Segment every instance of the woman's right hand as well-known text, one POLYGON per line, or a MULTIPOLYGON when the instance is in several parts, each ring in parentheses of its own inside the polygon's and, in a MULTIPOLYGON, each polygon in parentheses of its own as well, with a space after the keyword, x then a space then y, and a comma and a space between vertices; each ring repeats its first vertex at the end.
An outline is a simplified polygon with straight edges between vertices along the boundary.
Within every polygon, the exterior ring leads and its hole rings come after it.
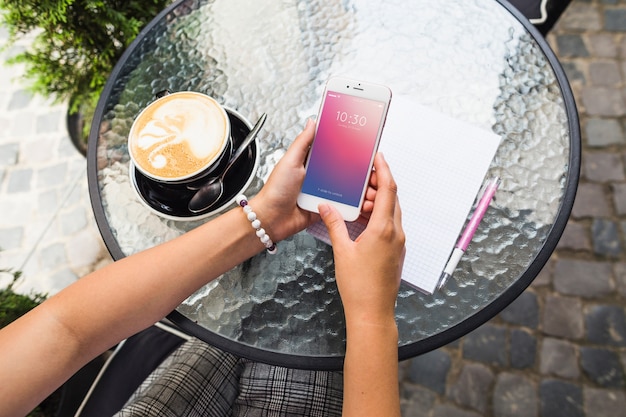
POLYGON ((331 205, 321 204, 319 208, 321 217, 329 231, 334 253, 337 285, 344 307, 347 323, 355 323, 373 325, 381 324, 388 325, 390 320, 394 320, 394 309, 399 286, 405 250, 405 237, 401 221, 401 212, 397 196, 397 185, 383 156, 379 152, 374 159, 375 177, 375 184, 369 184, 375 188, 375 197, 372 210, 367 227, 355 241, 350 240, 346 226, 340 214, 331 205))

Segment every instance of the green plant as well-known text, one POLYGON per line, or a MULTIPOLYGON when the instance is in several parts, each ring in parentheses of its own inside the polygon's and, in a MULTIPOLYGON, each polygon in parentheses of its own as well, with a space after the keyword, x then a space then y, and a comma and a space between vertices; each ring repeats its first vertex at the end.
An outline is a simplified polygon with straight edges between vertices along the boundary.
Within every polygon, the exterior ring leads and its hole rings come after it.
POLYGON ((141 29, 161 11, 172 0, 0 0, 0 12, 10 35, 6 49, 18 40, 32 33, 36 34, 29 48, 10 58, 9 63, 21 63, 25 65, 25 78, 31 81, 30 88, 33 92, 52 97, 57 101, 69 100, 70 113, 75 113, 83 103, 92 103, 96 102, 111 70, 126 48, 135 38, 141 29))
POLYGON ((13 275, 12 281, 8 284, 6 288, 0 289, 0 328, 4 327, 44 301, 48 297, 44 294, 35 293, 30 295, 23 295, 14 292, 14 287, 21 275, 20 271, 0 270, 0 273, 9 273, 13 275))

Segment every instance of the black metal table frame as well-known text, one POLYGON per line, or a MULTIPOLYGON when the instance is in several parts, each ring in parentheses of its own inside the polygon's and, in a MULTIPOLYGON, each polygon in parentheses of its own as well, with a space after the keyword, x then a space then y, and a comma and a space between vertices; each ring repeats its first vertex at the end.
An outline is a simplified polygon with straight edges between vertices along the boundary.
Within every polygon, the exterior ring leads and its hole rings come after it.
MULTIPOLYGON (((517 298, 533 281, 548 261, 564 230, 571 212, 577 189, 581 159, 580 129, 575 101, 565 73, 553 51, 539 31, 530 23, 526 17, 506 0, 496 0, 519 21, 535 40, 545 55, 554 72, 562 93, 567 116, 570 135, 569 164, 564 193, 553 225, 543 246, 521 277, 495 300, 476 313, 457 324, 439 333, 419 341, 399 347, 399 359, 404 360, 441 347, 471 332, 492 318, 517 298)), ((119 260, 125 256, 108 224, 102 203, 98 183, 97 154, 97 139, 106 101, 113 90, 114 82, 125 63, 149 31, 166 15, 176 8, 183 0, 177 0, 158 15, 145 27, 124 53, 114 68, 104 88, 96 109, 93 120, 99 122, 92 124, 87 155, 88 184, 91 202, 98 228, 109 251, 114 260, 119 260)), ((265 350, 235 342, 198 325, 177 311, 173 311, 167 317, 184 331, 201 339, 208 343, 231 353, 254 360, 280 366, 327 370, 337 370, 342 368, 344 357, 334 356, 302 356, 265 350)))

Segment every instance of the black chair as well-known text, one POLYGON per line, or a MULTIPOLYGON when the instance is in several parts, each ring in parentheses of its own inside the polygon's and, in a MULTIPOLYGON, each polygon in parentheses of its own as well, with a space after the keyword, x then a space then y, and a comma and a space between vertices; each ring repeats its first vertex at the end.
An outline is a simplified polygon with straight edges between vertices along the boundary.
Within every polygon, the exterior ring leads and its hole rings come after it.
POLYGON ((542 35, 546 36, 564 11, 571 2, 571 0, 507 0, 516 8, 537 28, 542 35))
POLYGON ((142 331, 120 343, 115 349, 99 357, 83 368, 61 387, 61 401, 55 417, 110 417, 122 408, 126 402, 153 370, 189 337, 164 321, 156 324, 142 331))

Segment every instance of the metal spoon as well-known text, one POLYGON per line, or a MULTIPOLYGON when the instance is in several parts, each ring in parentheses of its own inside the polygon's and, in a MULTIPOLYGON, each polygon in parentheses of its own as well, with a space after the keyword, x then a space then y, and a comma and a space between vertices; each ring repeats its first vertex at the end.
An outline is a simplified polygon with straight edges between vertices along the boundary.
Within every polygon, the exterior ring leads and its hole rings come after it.
POLYGON ((221 175, 208 179, 206 183, 201 186, 188 203, 188 208, 190 212, 195 213, 201 212, 211 207, 221 198, 224 189, 223 184, 223 180, 230 169, 248 147, 255 139, 258 133, 262 127, 266 119, 267 115, 263 113, 255 125, 235 152, 231 157, 221 175))

